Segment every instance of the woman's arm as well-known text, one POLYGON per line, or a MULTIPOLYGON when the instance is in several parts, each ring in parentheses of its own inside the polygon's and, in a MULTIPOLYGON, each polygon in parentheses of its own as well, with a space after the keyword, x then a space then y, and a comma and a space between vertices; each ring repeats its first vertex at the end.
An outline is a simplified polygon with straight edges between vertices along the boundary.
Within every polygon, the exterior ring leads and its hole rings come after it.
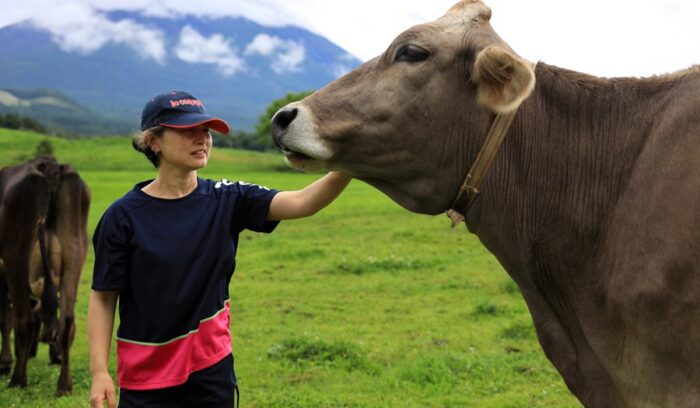
POLYGON ((89 298, 88 315, 88 332, 90 367, 92 382, 90 397, 91 408, 103 407, 103 403, 106 399, 109 408, 116 408, 116 399, 114 383, 108 371, 108 359, 112 337, 116 305, 118 297, 118 292, 93 290, 89 298))
POLYGON ((335 172, 330 173, 301 190, 293 191, 284 191, 275 195, 271 202, 268 214, 267 219, 272 221, 285 220, 306 217, 314 214, 331 203, 345 188, 351 180, 351 177, 341 173, 335 172))

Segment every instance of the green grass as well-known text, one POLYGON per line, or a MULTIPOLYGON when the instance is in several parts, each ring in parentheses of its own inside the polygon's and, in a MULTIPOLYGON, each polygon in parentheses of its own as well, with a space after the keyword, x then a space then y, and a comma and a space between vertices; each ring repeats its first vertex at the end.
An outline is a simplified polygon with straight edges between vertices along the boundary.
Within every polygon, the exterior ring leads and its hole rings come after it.
MULTIPOLYGON (((313 218, 284 222, 270 235, 245 232, 241 238, 235 274, 230 286, 234 354, 243 407, 579 407, 541 350, 526 307, 517 289, 497 262, 465 228, 450 229, 447 217, 429 217, 409 213, 364 183, 355 180, 335 203, 313 218)), ((92 203, 89 221, 90 233, 106 207, 140 180, 153 177, 155 172, 145 158, 131 149, 128 137, 78 140, 52 139, 59 161, 72 163, 92 188, 92 203)), ((73 396, 53 398, 58 372, 57 366, 48 366, 48 347, 40 345, 39 356, 29 361, 29 387, 20 390, 6 388, 7 377, 0 378, 0 407, 87 407, 90 383, 85 323, 93 257, 90 252, 83 271, 76 309, 78 329, 72 352, 73 396)), ((282 189, 299 189, 320 176, 286 171, 280 156, 229 150, 215 150, 208 168, 200 173, 204 177, 247 181, 282 189)), ((31 156, 41 136, 32 133, 0 130, 0 165, 11 164, 31 156)))

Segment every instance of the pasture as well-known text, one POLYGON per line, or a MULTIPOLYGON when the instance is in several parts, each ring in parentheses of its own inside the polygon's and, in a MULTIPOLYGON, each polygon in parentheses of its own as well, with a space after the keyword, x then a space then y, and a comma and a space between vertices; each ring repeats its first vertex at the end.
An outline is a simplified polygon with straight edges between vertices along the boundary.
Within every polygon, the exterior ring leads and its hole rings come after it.
MULTIPOLYGON (((236 272, 230 286, 234 356, 243 407, 580 407, 541 350, 526 307, 515 285, 495 260, 463 226, 451 231, 447 217, 429 217, 409 213, 366 184, 356 180, 336 202, 313 218, 284 222, 271 235, 244 233, 238 252, 236 272)), ((75 140, 51 139, 58 161, 72 163, 91 187, 90 234, 106 207, 138 182, 156 174, 144 157, 131 149, 128 137, 75 140)), ((93 259, 91 246, 83 271, 76 309, 77 335, 72 351, 73 396, 53 398, 59 367, 49 365, 47 345, 41 345, 37 356, 28 365, 29 388, 7 389, 8 376, 0 377, 0 407, 87 407, 90 383, 86 328, 87 305, 93 259)), ((280 189, 299 189, 319 177, 287 170, 281 156, 214 148, 209 167, 199 174, 205 178, 243 180, 280 189)), ((0 165, 14 164, 31 156, 42 136, 28 132, 0 130, 0 165)), ((111 372, 115 374, 114 357, 111 372)))

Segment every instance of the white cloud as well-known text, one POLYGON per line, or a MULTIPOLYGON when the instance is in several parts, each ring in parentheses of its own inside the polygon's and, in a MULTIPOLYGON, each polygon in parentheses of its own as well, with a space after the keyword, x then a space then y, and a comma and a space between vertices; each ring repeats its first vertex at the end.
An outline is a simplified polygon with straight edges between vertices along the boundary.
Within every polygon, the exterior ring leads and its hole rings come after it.
POLYGON ((74 2, 46 6, 45 12, 32 17, 30 23, 51 33, 53 39, 64 51, 85 54, 93 53, 109 43, 121 44, 130 48, 143 58, 152 59, 160 63, 164 62, 167 54, 165 44, 165 36, 161 31, 147 27, 130 20, 123 20, 116 22, 111 21, 87 5, 74 2), (67 15, 72 18, 63 18, 67 15))
POLYGON ((296 72, 300 71, 300 64, 305 60, 305 49, 302 44, 292 41, 287 41, 285 51, 277 55, 277 56, 271 67, 276 73, 280 74, 286 72, 296 72))
POLYGON ((204 36, 189 25, 181 29, 179 42, 175 49, 175 55, 182 60, 191 63, 211 64, 216 65, 219 71, 226 76, 231 76, 240 71, 245 69, 245 61, 237 55, 237 51, 231 47, 228 40, 219 34, 215 34, 208 38, 204 36))
POLYGON ((253 55, 274 56, 274 59, 270 66, 272 70, 278 74, 289 72, 299 72, 301 63, 305 60, 306 51, 302 43, 291 40, 285 40, 278 37, 265 34, 259 34, 246 46, 245 55, 253 55))
POLYGON ((258 54, 262 55, 267 56, 271 55, 278 47, 282 46, 283 42, 279 37, 271 36, 264 34, 258 34, 253 40, 246 48, 245 53, 247 55, 251 55, 258 54))

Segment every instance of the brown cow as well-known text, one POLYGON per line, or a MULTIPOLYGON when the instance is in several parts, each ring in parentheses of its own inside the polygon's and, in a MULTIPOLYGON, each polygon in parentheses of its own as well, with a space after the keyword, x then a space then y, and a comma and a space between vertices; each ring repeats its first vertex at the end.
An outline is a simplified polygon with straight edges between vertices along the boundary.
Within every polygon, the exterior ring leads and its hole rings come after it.
POLYGON ((288 163, 296 168, 338 170, 370 183, 408 210, 434 215, 449 209, 457 222, 461 211, 469 228, 496 257, 518 285, 531 312, 542 348, 578 399, 587 407, 700 407, 700 68, 649 78, 598 78, 541 63, 533 64, 520 58, 490 27, 490 9, 479 1, 462 1, 433 23, 416 26, 400 34, 384 53, 307 98, 282 109, 273 117, 273 136, 285 152, 288 163), (505 137, 500 149, 483 150, 476 166, 472 167, 488 134, 505 137), (496 152, 494 161, 481 160, 496 152), (485 173, 480 189, 476 181, 485 173), (471 167, 471 176, 461 189, 471 167))
POLYGON ((60 356, 61 368, 57 389, 57 396, 72 392, 72 382, 69 370, 69 352, 75 333, 74 310, 80 274, 87 250, 87 220, 90 198, 89 188, 71 166, 57 163, 52 157, 44 156, 18 166, 6 167, 0 170, 0 257, 4 263, 4 276, 0 289, 0 325, 3 343, 0 358, 0 371, 9 369, 11 358, 7 344, 8 320, 14 319, 16 362, 9 386, 27 386, 26 366, 28 357, 35 351, 35 341, 40 324, 43 323, 43 340, 51 343, 52 362, 60 356), (56 315, 57 307, 60 311, 60 319, 56 315), (10 304, 13 314, 9 316, 10 304))

